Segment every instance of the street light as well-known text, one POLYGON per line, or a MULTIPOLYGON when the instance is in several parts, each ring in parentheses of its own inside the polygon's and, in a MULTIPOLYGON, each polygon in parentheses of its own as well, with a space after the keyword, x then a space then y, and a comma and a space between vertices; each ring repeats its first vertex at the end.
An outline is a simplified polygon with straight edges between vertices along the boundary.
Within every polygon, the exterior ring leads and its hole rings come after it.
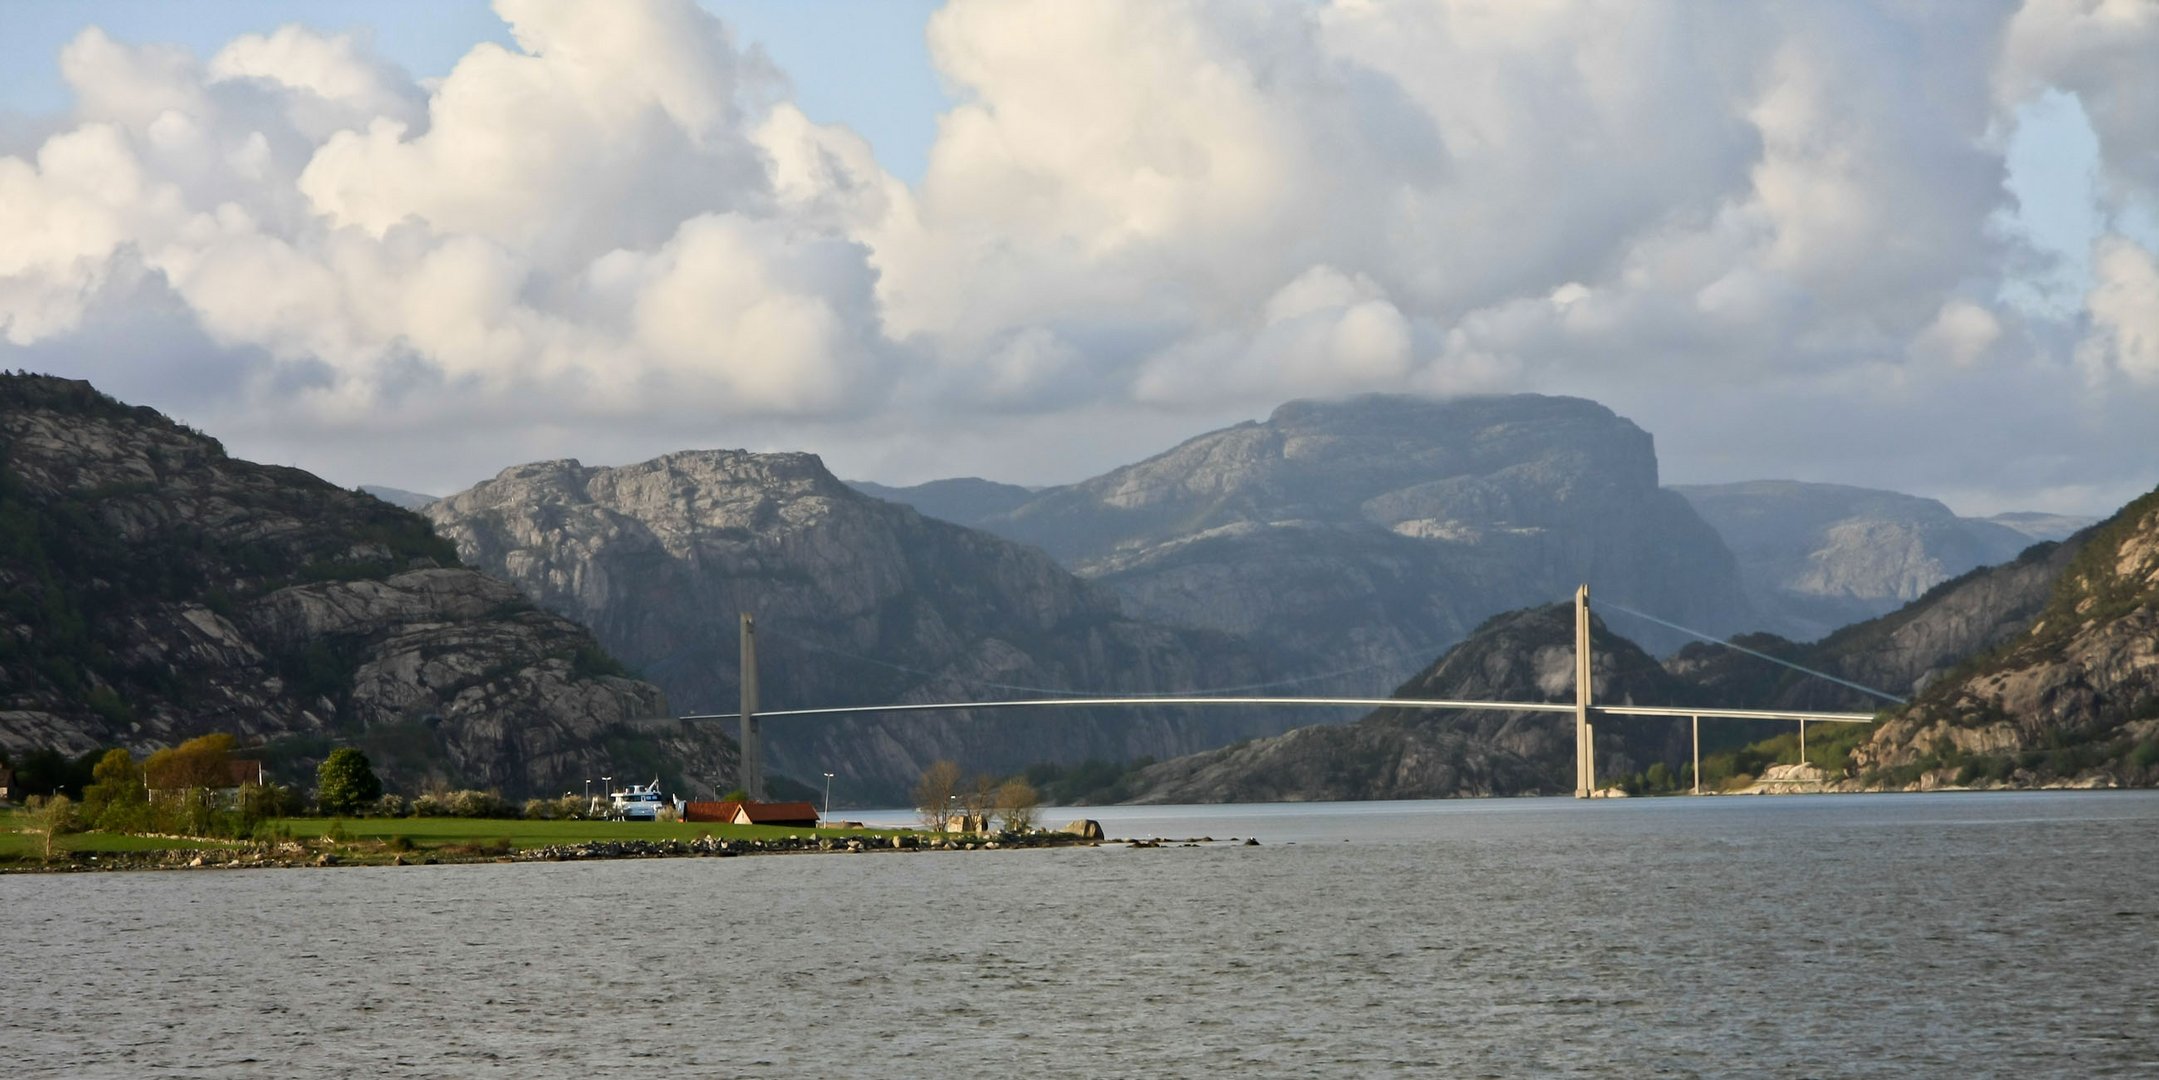
MULTIPOLYGON (((610 799, 611 807, 612 803, 611 775, 603 775, 602 779, 603 789, 603 794, 607 795, 610 799)), ((612 815, 612 809, 609 810, 610 818, 612 815)))
POLYGON ((824 804, 822 819, 829 819, 831 784, 835 774, 824 771, 823 775, 826 781, 824 804))

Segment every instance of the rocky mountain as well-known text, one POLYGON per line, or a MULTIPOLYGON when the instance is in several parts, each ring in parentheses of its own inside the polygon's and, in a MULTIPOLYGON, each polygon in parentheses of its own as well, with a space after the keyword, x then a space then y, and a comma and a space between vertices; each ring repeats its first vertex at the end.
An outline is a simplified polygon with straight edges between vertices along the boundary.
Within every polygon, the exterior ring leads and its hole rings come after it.
MULTIPOLYGON (((1893 611, 1942 582, 1976 567, 2008 561, 2035 541, 2032 533, 2001 522, 1960 517, 1936 500, 1858 487, 1789 481, 1754 481, 1734 484, 1674 486, 1719 533, 1734 554, 1751 603, 1762 618, 1758 628, 1797 640, 1816 640, 1838 628, 1893 611)), ((2048 531, 2068 521, 2018 517, 2031 530, 2048 531)))
POLYGON ((603 771, 637 771, 678 760, 729 761, 733 747, 707 732, 676 730, 658 688, 627 677, 581 627, 532 605, 511 586, 461 566, 453 549, 416 516, 299 471, 231 459, 217 442, 147 409, 125 406, 83 383, 39 376, 0 375, 0 746, 79 752, 108 744, 146 751, 211 731, 232 731, 285 782, 311 787, 313 764, 337 744, 362 746, 392 788, 413 792, 429 784, 494 787, 511 796, 557 793, 603 771))
POLYGON ((1983 779, 2015 782, 2093 780, 2151 785, 2159 782, 2159 491, 2153 491, 2074 540, 2039 613, 2022 632, 1931 682, 1913 704, 1884 723, 1874 739, 1854 756, 1861 767, 1886 775, 1889 783, 1983 779))
MULTIPOLYGON (((1592 401, 1520 395, 1442 400, 1394 396, 1286 403, 1269 418, 1202 435, 1162 454, 1078 484, 1045 490, 1012 509, 970 519, 984 529, 1040 547, 1082 575, 1115 590, 1145 619, 1242 635, 1294 659, 1299 673, 1357 670, 1325 688, 1363 692, 1400 680, 1493 613, 1566 597, 1585 579, 1604 595, 1713 632, 1752 624, 1731 554, 1682 497, 1659 488, 1653 440, 1646 432, 1592 401)), ((1653 628, 1643 636, 1660 647, 1677 647, 1685 638, 1653 628)), ((888 489, 891 499, 914 499, 919 489, 888 489)), ((973 515, 993 504, 976 501, 963 509, 973 515)))
POLYGON ((2027 630, 2046 605, 2057 580, 2081 545, 2081 537, 2065 542, 2036 544, 2006 564, 1975 569, 1933 588, 1917 600, 1883 616, 1844 627, 1820 641, 1802 644, 1770 634, 1742 635, 1733 643, 1882 693, 1873 693, 1824 679, 1735 650, 1702 643, 1690 645, 1665 662, 1674 673, 1702 687, 1712 699, 1770 708, 1870 712, 1918 694, 1937 678, 1973 657, 2003 645, 2027 630))
MULTIPOLYGON (((738 691, 738 612, 755 613, 760 630, 760 695, 763 708, 1014 697, 1049 690, 1134 693, 1260 683, 1271 669, 1249 647, 1219 632, 1168 629, 1127 617, 1114 594, 1076 578, 1037 550, 868 497, 840 482, 811 454, 695 450, 615 469, 557 460, 520 466, 428 508, 427 514, 467 560, 516 583, 544 606, 588 624, 607 647, 655 681, 686 711, 733 712, 738 691)), ((1167 756, 1286 728, 1304 717, 1275 713, 1098 711, 929 713, 767 722, 768 763, 804 776, 834 771, 847 801, 901 800, 928 763, 951 756, 968 769, 1010 773, 1032 762, 1167 756)))
MULTIPOLYGON (((1351 724, 1313 727, 1156 764, 1140 771, 1134 801, 1160 803, 1396 799, 1570 793, 1574 787, 1572 714, 1432 711, 1383 708, 1351 724)), ((1556 605, 1496 616, 1394 693, 1394 697, 1571 703, 1574 689, 1573 607, 1556 605)), ((1652 657, 1593 618, 1593 688, 1598 700, 1630 704, 1683 705, 1697 701, 1695 688, 1666 672, 1652 657)), ((1656 761, 1676 768, 1690 753, 1689 729, 1665 718, 1606 718, 1598 726, 1599 776, 1613 776, 1643 770, 1656 761)))
POLYGON ((381 485, 361 485, 358 490, 401 508, 409 510, 418 510, 437 500, 437 496, 429 495, 381 485))
POLYGON ((893 487, 866 481, 848 481, 849 486, 871 497, 912 507, 926 516, 963 525, 978 526, 983 522, 1016 509, 1036 497, 1035 489, 970 477, 938 480, 907 487, 893 487))

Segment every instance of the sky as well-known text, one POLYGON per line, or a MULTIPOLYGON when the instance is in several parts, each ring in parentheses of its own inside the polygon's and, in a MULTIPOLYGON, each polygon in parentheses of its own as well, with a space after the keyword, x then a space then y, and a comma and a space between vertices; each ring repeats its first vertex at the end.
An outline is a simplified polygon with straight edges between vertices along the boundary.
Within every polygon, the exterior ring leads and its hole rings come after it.
POLYGON ((1482 0, 1222 0, 494 3, 16 3, 0 3, 0 366, 75 376, 219 436, 234 454, 361 482, 446 494, 530 459, 622 463, 693 446, 815 450, 842 476, 902 484, 961 474, 1036 485, 1081 479, 1295 399, 1373 392, 1570 394, 1599 400, 1654 434, 1667 483, 1789 478, 1908 490, 1976 515, 2020 508, 2101 515, 2159 482, 2159 9, 2154 0, 1825 0, 1808 4, 1482 0))

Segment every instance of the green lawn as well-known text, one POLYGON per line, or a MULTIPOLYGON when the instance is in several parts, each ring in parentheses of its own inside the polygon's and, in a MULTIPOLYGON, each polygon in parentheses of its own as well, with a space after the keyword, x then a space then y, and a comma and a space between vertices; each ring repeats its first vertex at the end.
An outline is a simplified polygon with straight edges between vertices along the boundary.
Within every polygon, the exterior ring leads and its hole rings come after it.
MULTIPOLYGON (((810 836, 841 838, 888 837, 896 831, 768 826, 743 826, 709 823, 647 823, 610 821, 437 818, 289 818, 273 821, 270 826, 295 839, 319 839, 336 824, 347 842, 365 844, 380 853, 377 843, 401 836, 416 849, 432 851, 469 845, 493 847, 503 841, 518 849, 601 840, 658 839, 690 840, 707 835, 720 839, 747 840, 810 836)), ((244 845, 232 841, 177 839, 96 832, 63 835, 58 847, 71 853, 98 854, 180 849, 233 849, 244 845)), ((0 808, 0 862, 35 860, 42 857, 43 837, 22 830, 25 816, 18 811, 0 808)))
MULTIPOLYGON (((706 835, 722 839, 767 839, 802 836, 844 837, 890 836, 894 830, 858 830, 772 826, 745 826, 711 823, 622 822, 614 821, 435 818, 361 818, 336 820, 348 840, 382 840, 402 836, 421 848, 507 839, 515 849, 600 840, 659 839, 691 840, 706 835)), ((332 826, 332 818, 287 818, 275 822, 296 838, 320 837, 332 826)))
MULTIPOLYGON (((56 847, 73 853, 123 853, 160 850, 230 848, 238 846, 232 842, 137 836, 122 834, 92 832, 64 835, 56 847)), ((37 859, 43 855, 43 836, 16 830, 16 821, 0 818, 0 861, 15 859, 37 859)))

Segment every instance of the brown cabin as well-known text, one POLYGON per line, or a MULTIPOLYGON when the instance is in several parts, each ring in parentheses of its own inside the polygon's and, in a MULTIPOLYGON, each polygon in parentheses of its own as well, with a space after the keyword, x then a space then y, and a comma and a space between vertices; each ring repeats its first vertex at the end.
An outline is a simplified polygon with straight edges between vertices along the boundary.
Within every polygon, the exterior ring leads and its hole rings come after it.
POLYGON ((813 804, 806 801, 792 802, 755 802, 743 800, 695 801, 685 803, 682 820, 689 822, 707 822, 812 827, 818 824, 819 816, 813 804))

